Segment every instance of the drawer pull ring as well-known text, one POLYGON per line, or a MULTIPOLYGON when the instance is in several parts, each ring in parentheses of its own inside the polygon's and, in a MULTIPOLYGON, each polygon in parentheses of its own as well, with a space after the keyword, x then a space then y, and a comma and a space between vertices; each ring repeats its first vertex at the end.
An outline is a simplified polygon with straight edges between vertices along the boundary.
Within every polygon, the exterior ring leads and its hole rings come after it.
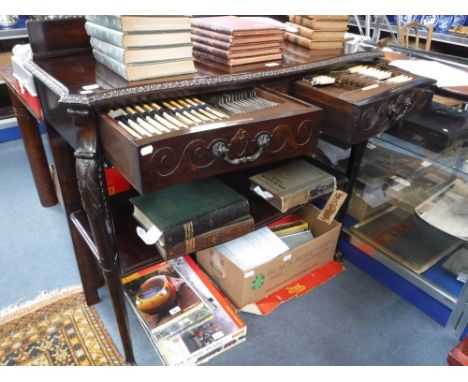
POLYGON ((254 154, 231 159, 229 156, 230 149, 224 141, 219 141, 214 144, 211 149, 214 156, 224 159, 228 163, 234 165, 242 164, 254 161, 258 159, 271 142, 271 136, 267 133, 260 133, 255 139, 258 149, 254 154))
POLYGON ((388 116, 392 121, 397 122, 405 116, 409 110, 412 104, 412 100, 408 94, 403 100, 397 100, 396 104, 394 104, 390 105, 388 113, 388 116))

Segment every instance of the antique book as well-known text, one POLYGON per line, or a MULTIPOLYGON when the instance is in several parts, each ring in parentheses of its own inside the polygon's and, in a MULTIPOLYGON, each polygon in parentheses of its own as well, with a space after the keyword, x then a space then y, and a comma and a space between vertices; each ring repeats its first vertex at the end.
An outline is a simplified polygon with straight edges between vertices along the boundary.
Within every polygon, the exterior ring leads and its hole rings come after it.
POLYGON ((326 41, 310 40, 307 38, 289 32, 285 32, 285 39, 290 42, 297 45, 304 47, 311 50, 316 49, 323 49, 330 50, 339 49, 343 48, 343 41, 326 41))
POLYGON ((175 60, 171 60, 147 63, 128 64, 124 64, 104 54, 97 50, 93 49, 93 54, 96 60, 97 61, 127 80, 132 81, 148 79, 194 73, 195 69, 194 63, 192 58, 175 60))
POLYGON ((261 196, 280 211, 285 212, 289 209, 331 192, 336 189, 336 180, 333 176, 311 164, 303 160, 298 160, 253 176, 249 178, 251 183, 251 190, 261 196))
POLYGON ((285 24, 293 28, 297 29, 297 34, 301 36, 310 40, 319 41, 344 41, 344 31, 315 30, 297 24, 289 23, 285 24))
POLYGON ((128 48, 121 48, 92 37, 90 41, 92 48, 124 64, 143 63, 191 58, 192 56, 192 45, 191 43, 183 45, 174 46, 152 47, 147 47, 142 49, 128 48))
POLYGON ((173 32, 168 32, 128 33, 109 28, 87 21, 85 24, 86 33, 90 36, 122 48, 136 48, 161 46, 180 45, 189 44, 191 41, 190 34, 190 30, 177 31, 173 32))
POLYGON ((170 246, 162 247, 158 241, 156 245, 163 258, 167 260, 189 253, 195 252, 204 249, 214 246, 226 241, 232 240, 238 237, 246 234, 250 232, 254 229, 254 219, 249 215, 222 226, 196 236, 195 235, 192 241, 183 241, 170 246))
POLYGON ((282 35, 282 30, 269 24, 254 21, 234 16, 216 16, 212 17, 198 17, 190 19, 192 27, 213 31, 219 33, 230 35, 234 37, 258 35, 264 35, 268 34, 280 36, 282 35))
POLYGON ((262 43, 269 43, 273 42, 280 43, 283 39, 283 32, 279 33, 276 32, 272 34, 261 34, 242 36, 233 36, 229 34, 221 33, 216 32, 211 30, 199 28, 192 26, 192 36, 198 36, 212 39, 213 40, 229 43, 232 47, 243 44, 262 43))
POLYGON ((234 66, 255 63, 269 61, 280 60, 282 57, 282 53, 270 54, 257 56, 238 58, 229 59, 217 56, 210 53, 207 53, 194 48, 193 53, 195 60, 203 62, 208 61, 213 61, 218 63, 229 67, 234 66))
POLYGON ((190 18, 186 16, 141 16, 119 15, 87 15, 86 20, 106 27, 125 32, 162 31, 190 30, 190 18))
POLYGON ((414 272, 419 274, 425 271, 446 256, 454 251, 462 242, 461 240, 452 236, 448 235, 433 227, 421 219, 414 213, 395 207, 390 207, 389 209, 378 214, 365 221, 358 224, 352 227, 351 231, 368 243, 380 250, 380 251, 414 272))
POLYGON ((464 240, 468 240, 468 184, 460 179, 456 179, 445 187, 417 206, 415 210, 419 217, 437 229, 464 240))
POLYGON ((348 24, 348 16, 344 19, 330 20, 331 19, 321 18, 318 17, 313 19, 307 17, 296 15, 292 15, 294 16, 289 16, 289 21, 295 24, 301 25, 311 29, 318 30, 323 30, 346 31, 348 24))
POLYGON ((211 177, 166 188, 144 196, 135 197, 130 199, 134 206, 133 217, 146 228, 151 227, 149 231, 153 230, 156 238, 153 242, 159 241, 160 247, 169 248, 180 243, 185 243, 185 248, 192 248, 194 244, 194 237, 220 227, 237 219, 245 217, 249 212, 249 205, 247 199, 216 178, 211 177))
POLYGON ((228 50, 232 52, 252 50, 263 49, 272 49, 274 48, 281 49, 281 40, 271 42, 249 43, 244 43, 236 45, 231 44, 229 41, 225 41, 211 38, 196 34, 192 34, 191 38, 194 43, 196 42, 202 44, 211 46, 215 48, 224 50, 228 50))
POLYGON ((205 274, 189 256, 185 256, 170 261, 171 265, 184 277, 194 290, 206 300, 210 302, 213 316, 209 320, 194 326, 185 331, 164 339, 153 338, 152 342, 164 363, 171 366, 195 365, 204 363, 225 351, 245 341, 247 329, 246 325, 236 313, 229 301, 225 298, 205 274))
POLYGON ((212 311, 210 307, 173 267, 169 262, 163 262, 158 264, 147 267, 127 276, 122 279, 124 292, 132 308, 148 331, 158 337, 165 338, 191 326, 212 316, 212 311))
POLYGON ((314 20, 319 21, 317 20, 324 21, 348 21, 349 17, 348 15, 303 15, 300 17, 304 17, 311 20, 314 20))
POLYGON ((259 56, 275 54, 281 54, 281 49, 279 46, 274 48, 259 49, 253 50, 238 50, 234 51, 221 49, 194 41, 192 46, 199 51, 214 55, 220 57, 231 60, 238 58, 255 57, 259 56))

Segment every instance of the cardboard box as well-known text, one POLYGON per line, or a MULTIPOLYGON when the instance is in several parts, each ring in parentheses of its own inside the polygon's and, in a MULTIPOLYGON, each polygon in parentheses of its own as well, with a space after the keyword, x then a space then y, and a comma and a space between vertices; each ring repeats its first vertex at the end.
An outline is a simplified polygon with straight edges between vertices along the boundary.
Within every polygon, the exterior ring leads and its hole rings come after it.
POLYGON ((220 254, 215 247, 204 250, 197 253, 198 264, 205 270, 237 307, 241 308, 248 304, 253 303, 288 285, 292 282, 333 259, 342 225, 335 220, 329 225, 317 219, 320 210, 311 205, 307 205, 296 213, 309 222, 309 226, 314 236, 314 239, 267 262, 248 271, 243 271, 232 262, 220 254))

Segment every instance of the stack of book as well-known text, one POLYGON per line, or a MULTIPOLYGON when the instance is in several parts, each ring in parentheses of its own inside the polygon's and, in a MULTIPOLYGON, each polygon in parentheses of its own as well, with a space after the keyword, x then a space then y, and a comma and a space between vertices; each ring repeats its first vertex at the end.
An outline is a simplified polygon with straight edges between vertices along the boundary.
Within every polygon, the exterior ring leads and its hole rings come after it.
POLYGON ((173 366, 178 365, 194 365, 206 362, 216 355, 244 341, 246 337, 246 326, 234 311, 227 301, 189 256, 185 256, 176 259, 147 267, 127 276, 122 279, 125 295, 152 344, 164 364, 173 366))
POLYGON ((100 15, 98 16, 86 16, 85 28, 90 38, 90 43, 93 49, 93 54, 96 60, 128 81, 149 79, 175 75, 181 75, 195 72, 190 35, 190 18, 183 16, 136 16, 100 15))
POLYGON ((282 50, 281 45, 283 38, 283 31, 279 28, 273 25, 234 16, 222 16, 220 17, 203 17, 191 19, 192 30, 193 52, 195 59, 202 62, 211 61, 229 67, 275 60, 280 60, 282 57, 282 50))
POLYGON ((319 49, 325 49, 330 50, 343 48, 344 38, 348 22, 348 16, 327 15, 317 16, 304 16, 294 15, 289 17, 288 30, 285 34, 285 39, 292 43, 312 50, 319 49))
POLYGON ((252 231, 254 224, 253 219, 249 214, 249 204, 247 199, 226 185, 216 178, 208 178, 166 188, 147 195, 129 199, 134 205, 133 217, 143 226, 144 230, 138 227, 137 231, 141 238, 148 244, 155 244, 161 254, 165 259, 169 259, 216 245, 222 242, 230 240, 252 231))

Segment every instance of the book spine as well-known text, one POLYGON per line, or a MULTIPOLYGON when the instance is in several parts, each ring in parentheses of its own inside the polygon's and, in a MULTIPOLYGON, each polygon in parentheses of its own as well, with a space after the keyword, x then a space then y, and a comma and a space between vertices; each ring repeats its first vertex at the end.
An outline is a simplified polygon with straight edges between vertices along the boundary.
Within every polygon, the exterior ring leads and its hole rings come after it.
POLYGON ((87 34, 91 37, 93 37, 119 47, 123 47, 123 38, 124 34, 122 32, 100 26, 88 21, 85 23, 85 27, 87 34))
POLYGON ((219 49, 228 50, 230 47, 230 43, 225 41, 211 39, 211 38, 206 37, 192 33, 191 38, 194 44, 196 43, 208 45, 212 46, 219 49))
POLYGON ((290 22, 291 22, 298 25, 303 26, 308 28, 313 29, 313 24, 312 20, 306 18, 306 17, 295 15, 291 16, 289 16, 289 18, 290 22))
POLYGON ((96 24, 110 28, 120 31, 122 30, 121 17, 122 16, 116 15, 88 15, 90 16, 86 16, 86 19, 96 24))
POLYGON ((252 218, 250 218, 218 229, 212 230, 200 235, 194 237, 194 241, 189 241, 190 247, 187 246, 187 242, 177 243, 170 247, 165 247, 165 253, 166 259, 169 259, 215 246, 223 242, 229 241, 251 232, 254 228, 254 222, 252 218))
POLYGON ((168 228, 163 234, 165 247, 169 248, 184 241, 186 248, 193 248, 195 236, 200 235, 209 231, 220 227, 228 223, 241 218, 249 214, 249 205, 247 200, 245 199, 227 206, 211 213, 199 217, 185 223, 168 228))
POLYGON ((291 32, 285 32, 285 38, 290 42, 297 45, 304 47, 308 49, 312 49, 312 44, 310 40, 304 37, 290 33, 291 32))
POLYGON ((193 51, 193 55, 196 60, 201 62, 206 61, 212 61, 225 65, 230 65, 230 61, 227 59, 220 57, 214 55, 209 53, 203 52, 194 48, 193 51))
POLYGON ((97 62, 98 62, 105 66, 116 73, 122 77, 126 79, 128 79, 126 67, 125 65, 113 59, 98 51, 94 49, 93 50, 93 54, 97 62))
POLYGON ((213 31, 205 29, 195 28, 197 27, 192 27, 192 35, 205 37, 216 40, 221 41, 228 43, 232 43, 232 39, 230 35, 228 34, 217 33, 213 31))
POLYGON ((232 30, 230 28, 221 26, 216 26, 209 23, 206 23, 196 18, 192 18, 191 21, 191 26, 197 28, 201 29, 216 32, 214 33, 222 34, 230 36, 232 34, 232 30))
POLYGON ((207 45, 194 41, 193 43, 193 47, 198 50, 206 53, 211 55, 215 55, 216 56, 221 57, 227 60, 230 59, 230 52, 226 50, 222 50, 212 46, 207 45))
POLYGON ((92 48, 124 64, 125 64, 125 49, 119 47, 105 42, 91 36, 90 41, 92 48))
POLYGON ((300 25, 294 24, 289 24, 298 29, 298 35, 299 35, 308 39, 316 41, 340 41, 344 39, 344 32, 336 31, 317 31, 300 25))

